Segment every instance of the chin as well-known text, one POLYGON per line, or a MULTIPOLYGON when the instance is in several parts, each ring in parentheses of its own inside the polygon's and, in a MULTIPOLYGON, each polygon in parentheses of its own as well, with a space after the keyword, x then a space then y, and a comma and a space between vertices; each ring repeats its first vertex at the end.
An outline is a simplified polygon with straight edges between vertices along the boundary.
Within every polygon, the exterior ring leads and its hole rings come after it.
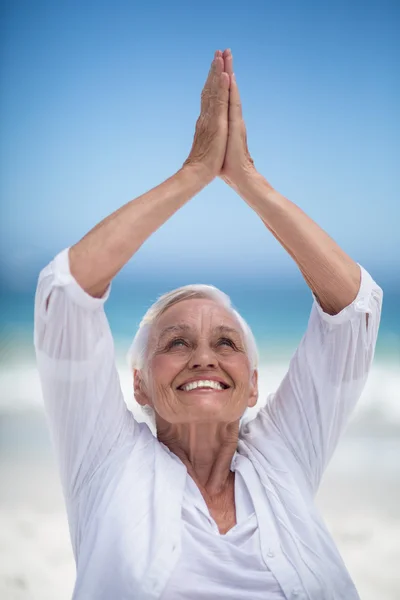
POLYGON ((237 414, 232 411, 227 410, 226 406, 221 406, 219 410, 215 403, 213 404, 199 406, 195 408, 191 407, 189 411, 184 415, 182 415, 183 419, 181 422, 195 423, 208 422, 212 422, 231 423, 239 420, 242 416, 243 412, 237 414))

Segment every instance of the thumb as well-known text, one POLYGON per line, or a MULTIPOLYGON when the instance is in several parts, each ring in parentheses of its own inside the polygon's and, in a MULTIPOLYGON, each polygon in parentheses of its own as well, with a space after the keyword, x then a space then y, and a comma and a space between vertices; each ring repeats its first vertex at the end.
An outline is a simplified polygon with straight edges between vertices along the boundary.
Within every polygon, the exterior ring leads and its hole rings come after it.
POLYGON ((230 76, 230 83, 229 106, 229 122, 233 124, 242 121, 242 107, 239 92, 234 72, 230 76))

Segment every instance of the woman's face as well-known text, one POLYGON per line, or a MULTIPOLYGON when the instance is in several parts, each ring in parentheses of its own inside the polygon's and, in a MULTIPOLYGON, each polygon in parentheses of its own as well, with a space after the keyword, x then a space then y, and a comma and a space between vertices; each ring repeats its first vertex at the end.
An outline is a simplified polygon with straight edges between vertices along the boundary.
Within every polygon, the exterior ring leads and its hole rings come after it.
POLYGON ((148 350, 148 380, 146 385, 139 385, 140 374, 135 370, 135 396, 140 404, 150 404, 161 418, 170 423, 221 422, 229 423, 239 420, 248 406, 255 406, 258 397, 257 380, 257 372, 251 368, 244 342, 244 337, 239 323, 229 311, 212 300, 195 298, 181 301, 167 309, 153 326, 150 336, 148 350), (200 387, 188 390, 181 387, 191 381, 209 381, 214 380, 221 383, 223 389, 200 387))

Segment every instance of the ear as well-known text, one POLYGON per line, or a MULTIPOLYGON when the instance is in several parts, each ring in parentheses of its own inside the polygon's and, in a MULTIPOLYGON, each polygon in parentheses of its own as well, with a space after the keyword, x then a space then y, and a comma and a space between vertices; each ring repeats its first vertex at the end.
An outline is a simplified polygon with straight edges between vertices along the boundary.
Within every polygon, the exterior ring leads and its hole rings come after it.
POLYGON ((251 378, 250 393, 248 403, 248 407, 253 407, 256 405, 258 398, 258 372, 259 371, 255 370, 254 371, 251 378))
POLYGON ((133 384, 134 392, 134 396, 137 402, 142 406, 147 405, 151 405, 151 403, 147 390, 144 379, 142 370, 134 369, 133 373, 134 379, 133 384))

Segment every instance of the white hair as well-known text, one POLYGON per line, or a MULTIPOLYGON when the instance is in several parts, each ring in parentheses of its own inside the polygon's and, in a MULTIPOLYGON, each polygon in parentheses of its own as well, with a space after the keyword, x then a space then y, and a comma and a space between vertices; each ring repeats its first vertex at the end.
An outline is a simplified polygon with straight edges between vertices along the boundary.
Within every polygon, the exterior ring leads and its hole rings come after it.
MULTIPOLYGON (((259 359, 257 345, 252 330, 244 319, 234 307, 229 296, 214 286, 203 284, 192 284, 183 286, 161 295, 147 311, 141 321, 137 332, 127 354, 127 360, 131 373, 136 369, 143 371, 145 382, 148 382, 147 361, 147 352, 151 328, 159 317, 171 306, 184 300, 198 298, 211 299, 228 310, 238 321, 242 330, 246 349, 252 371, 257 370, 259 359)), ((151 426, 155 431, 155 416, 154 409, 148 405, 142 406, 137 403, 146 421, 150 421, 151 426)))

